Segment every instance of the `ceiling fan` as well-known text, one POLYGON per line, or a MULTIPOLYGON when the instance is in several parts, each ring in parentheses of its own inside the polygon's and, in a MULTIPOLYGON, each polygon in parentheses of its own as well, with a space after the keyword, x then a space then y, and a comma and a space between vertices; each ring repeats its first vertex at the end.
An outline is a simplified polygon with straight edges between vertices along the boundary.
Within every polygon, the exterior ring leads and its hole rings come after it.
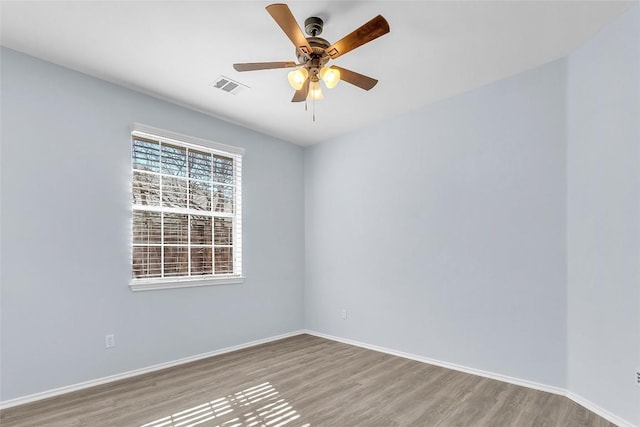
POLYGON ((378 80, 338 66, 326 66, 328 61, 339 57, 389 32, 389 26, 385 18, 379 15, 364 24, 335 43, 331 44, 325 39, 318 37, 323 31, 323 20, 317 17, 310 17, 305 20, 305 30, 309 37, 305 37, 290 10, 286 4, 271 4, 265 8, 293 43, 296 48, 297 63, 292 61, 252 63, 238 63, 233 65, 234 69, 241 72, 247 71, 284 68, 297 68, 288 75, 289 82, 296 91, 291 102, 299 102, 308 99, 322 99, 322 94, 319 83, 321 78, 328 88, 332 88, 341 80, 368 91, 376 85, 378 80))

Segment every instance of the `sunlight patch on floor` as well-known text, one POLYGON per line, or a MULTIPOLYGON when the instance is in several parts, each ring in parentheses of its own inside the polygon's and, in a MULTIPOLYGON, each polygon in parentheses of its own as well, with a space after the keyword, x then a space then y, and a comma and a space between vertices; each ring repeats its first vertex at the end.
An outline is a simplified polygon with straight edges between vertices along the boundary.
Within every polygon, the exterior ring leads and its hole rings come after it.
MULTIPOLYGON (((142 425, 139 427, 193 427, 205 423, 213 427, 281 427, 289 425, 300 418, 300 414, 284 399, 279 397, 279 393, 270 382, 260 384, 221 398, 209 401, 142 425), (218 424, 210 424, 211 421, 218 424)), ((310 427, 310 424, 306 423, 299 427, 310 427)))

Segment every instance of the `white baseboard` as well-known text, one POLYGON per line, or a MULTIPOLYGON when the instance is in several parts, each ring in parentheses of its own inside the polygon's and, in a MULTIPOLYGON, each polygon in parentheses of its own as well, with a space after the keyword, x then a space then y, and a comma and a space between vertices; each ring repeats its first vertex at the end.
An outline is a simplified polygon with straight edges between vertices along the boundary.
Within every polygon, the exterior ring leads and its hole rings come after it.
POLYGON ((365 343, 333 336, 313 331, 306 330, 305 333, 316 336, 376 351, 441 367, 500 381, 533 389, 547 392, 559 395, 565 395, 565 389, 534 382, 468 367, 430 358, 365 343))
POLYGON ((353 340, 334 336, 310 330, 304 330, 303 333, 376 351, 437 366, 475 375, 533 389, 567 397, 583 407, 620 427, 637 427, 630 423, 622 419, 574 393, 566 389, 512 377, 446 362, 426 357, 399 351, 353 340))
POLYGON ((274 341, 306 333, 301 330, 253 341, 246 343, 188 357, 122 373, 58 388, 45 391, 1 402, 0 403, 0 409, 4 409, 23 404, 29 403, 96 386, 168 368, 203 359, 274 341))
POLYGON ((565 395, 568 398, 587 409, 596 414, 616 425, 620 427, 635 427, 633 424, 615 415, 604 409, 584 398, 568 390, 565 395))

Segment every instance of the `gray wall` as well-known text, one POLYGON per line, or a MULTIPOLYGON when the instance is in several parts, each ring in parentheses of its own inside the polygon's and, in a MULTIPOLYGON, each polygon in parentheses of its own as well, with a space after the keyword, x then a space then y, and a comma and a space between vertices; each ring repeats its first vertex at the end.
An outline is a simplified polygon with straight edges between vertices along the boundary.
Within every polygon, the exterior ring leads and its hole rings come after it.
POLYGON ((566 386, 566 193, 566 111, 565 94, 566 62, 562 60, 308 149, 305 153, 306 241, 305 324, 311 330, 557 387, 566 386), (340 320, 340 308, 348 309, 348 320, 340 320))
POLYGON ((2 48, 1 215, 2 286, 1 319, 2 350, 0 400, 6 400, 298 330, 303 327, 302 295, 304 274, 303 149, 195 112, 2 48), (244 212, 244 284, 132 293, 127 286, 130 276, 130 125, 136 122, 245 148, 243 192, 244 212), (104 335, 115 332, 117 347, 105 350, 104 335))
POLYGON ((599 35, 569 58, 568 209, 568 316, 569 390, 635 424, 640 426, 640 388, 634 384, 634 371, 640 368, 640 6, 635 6, 632 10, 603 30, 599 35))

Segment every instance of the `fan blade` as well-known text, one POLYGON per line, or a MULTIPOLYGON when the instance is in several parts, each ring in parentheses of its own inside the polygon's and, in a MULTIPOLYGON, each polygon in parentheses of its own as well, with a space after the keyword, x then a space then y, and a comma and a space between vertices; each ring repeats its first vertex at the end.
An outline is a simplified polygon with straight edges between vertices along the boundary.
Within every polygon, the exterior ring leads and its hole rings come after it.
POLYGON ((377 84, 378 80, 372 78, 358 73, 344 68, 333 65, 330 68, 338 70, 340 73, 340 79, 346 82, 368 91, 374 87, 377 84))
POLYGON ((251 63, 243 63, 233 64, 234 69, 241 72, 246 71, 261 70, 270 69, 287 68, 296 67, 296 63, 291 61, 287 61, 283 62, 273 62, 251 63))
POLYGON ((312 49, 290 10, 286 4, 272 4, 266 7, 267 12, 269 13, 295 46, 297 50, 308 56, 312 53, 312 49))
POLYGON ((302 87, 300 90, 296 91, 291 101, 292 102, 300 102, 306 100, 308 94, 310 83, 310 78, 307 78, 302 87))
POLYGON ((326 53, 333 59, 345 54, 389 32, 390 30, 388 23, 380 14, 378 16, 369 21, 326 49, 326 53))

